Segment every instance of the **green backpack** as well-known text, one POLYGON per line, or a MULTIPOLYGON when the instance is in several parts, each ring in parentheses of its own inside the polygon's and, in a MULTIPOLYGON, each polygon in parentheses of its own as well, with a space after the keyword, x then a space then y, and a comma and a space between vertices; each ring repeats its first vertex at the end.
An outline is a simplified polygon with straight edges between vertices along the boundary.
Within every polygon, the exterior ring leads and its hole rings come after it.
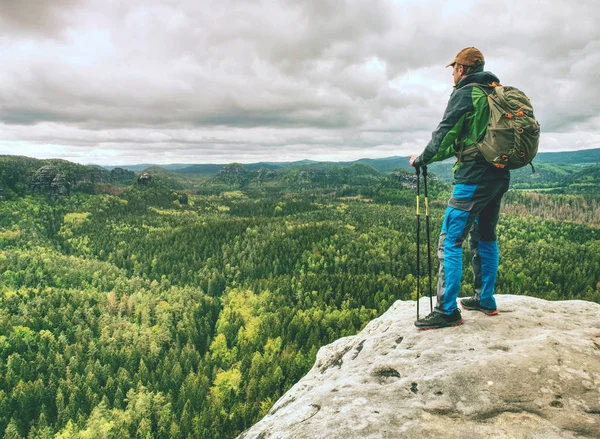
MULTIPOLYGON (((531 103, 525 94, 516 88, 493 83, 488 87, 473 83, 467 86, 476 86, 487 95, 490 112, 490 118, 486 132, 478 142, 474 142, 478 150, 488 162, 498 168, 509 169, 517 169, 530 164, 538 151, 540 131, 540 126, 534 116, 531 103)), ((465 156, 472 155, 465 151, 465 156)))

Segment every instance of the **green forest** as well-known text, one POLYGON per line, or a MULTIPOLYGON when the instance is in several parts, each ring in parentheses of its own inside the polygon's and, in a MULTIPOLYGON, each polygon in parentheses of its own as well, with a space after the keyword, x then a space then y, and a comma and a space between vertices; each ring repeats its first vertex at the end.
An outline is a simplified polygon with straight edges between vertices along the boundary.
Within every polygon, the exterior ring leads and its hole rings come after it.
MULTIPOLYGON (((155 167, 137 173, 119 168, 109 170, 59 161, 48 161, 0 155, 0 439, 138 438, 143 439, 232 439, 265 415, 277 399, 312 368, 318 348, 339 338, 357 333, 371 320, 382 314, 397 300, 416 299, 415 175, 404 169, 382 170, 369 163, 326 164, 300 163, 287 166, 244 166, 239 163, 195 173, 189 169, 177 172, 155 167)), ((552 300, 578 299, 600 303, 600 164, 545 163, 532 175, 529 169, 515 173, 513 188, 506 195, 498 229, 501 257, 496 294, 521 294, 552 300)), ((429 181, 432 245, 436 242, 452 186, 432 169, 429 181)), ((465 246, 465 273, 462 296, 473 294, 469 249, 465 246)), ((423 277, 420 291, 426 291, 428 280, 423 277)), ((434 274, 438 265, 433 249, 434 274)))

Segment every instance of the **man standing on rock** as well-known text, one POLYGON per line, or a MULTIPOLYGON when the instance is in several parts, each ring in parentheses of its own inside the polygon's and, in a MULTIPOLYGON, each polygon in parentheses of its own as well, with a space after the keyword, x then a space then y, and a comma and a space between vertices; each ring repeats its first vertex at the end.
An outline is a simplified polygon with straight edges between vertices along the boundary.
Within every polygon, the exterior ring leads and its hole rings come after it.
POLYGON ((489 109, 486 93, 479 87, 486 88, 501 82, 493 73, 484 71, 484 56, 477 48, 470 47, 462 50, 448 66, 453 68, 454 90, 451 95, 441 122, 433 133, 432 138, 421 155, 409 157, 411 166, 418 167, 456 155, 457 161, 454 167, 454 189, 446 210, 438 245, 439 275, 437 290, 437 303, 433 313, 414 323, 418 328, 429 329, 461 325, 464 321, 456 304, 462 277, 462 245, 468 233, 470 247, 473 253, 472 265, 475 279, 475 296, 460 301, 464 309, 481 311, 488 315, 497 315, 497 306, 493 295, 499 261, 499 254, 496 236, 496 229, 502 197, 509 187, 510 171, 492 166, 479 153, 475 144, 485 133, 489 120, 489 109))

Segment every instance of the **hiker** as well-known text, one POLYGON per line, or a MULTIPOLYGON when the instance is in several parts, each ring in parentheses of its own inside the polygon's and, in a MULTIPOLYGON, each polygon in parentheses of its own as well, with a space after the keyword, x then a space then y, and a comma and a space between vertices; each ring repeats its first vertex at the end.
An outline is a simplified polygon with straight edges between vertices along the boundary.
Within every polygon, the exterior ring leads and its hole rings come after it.
POLYGON ((460 289, 463 265, 462 245, 468 234, 470 247, 473 253, 472 266, 474 273, 475 293, 473 297, 461 300, 464 309, 481 311, 489 315, 497 315, 497 306, 493 295, 499 260, 496 230, 502 197, 509 187, 510 175, 509 170, 493 166, 485 160, 475 145, 477 139, 482 139, 489 121, 489 107, 486 93, 482 89, 500 81, 493 73, 484 71, 484 56, 478 49, 471 47, 461 50, 448 66, 453 68, 454 87, 441 122, 433 133, 432 138, 421 155, 410 157, 410 166, 421 167, 433 162, 444 160, 455 155, 457 160, 453 168, 454 176, 454 188, 446 210, 438 245, 439 273, 437 288, 437 303, 432 313, 414 323, 420 330, 461 325, 464 321, 456 304, 460 289))

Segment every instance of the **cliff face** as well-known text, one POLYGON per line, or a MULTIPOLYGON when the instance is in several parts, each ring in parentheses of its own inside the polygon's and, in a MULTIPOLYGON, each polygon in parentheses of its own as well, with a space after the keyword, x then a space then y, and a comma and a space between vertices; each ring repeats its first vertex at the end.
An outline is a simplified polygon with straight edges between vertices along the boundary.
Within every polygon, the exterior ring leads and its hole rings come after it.
MULTIPOLYGON (((600 438, 600 305, 581 301, 550 302, 524 296, 502 295, 497 298, 500 315, 489 317, 475 311, 462 311, 466 323, 459 327, 420 331, 413 326, 416 303, 398 301, 383 315, 370 323, 356 336, 343 338, 321 349, 313 369, 280 399, 260 422, 240 435, 238 439, 297 438, 468 438, 479 437, 510 438, 600 438)), ((421 300, 422 316, 429 310, 429 298, 421 300)))
POLYGON ((135 180, 135 172, 118 168, 108 171, 97 167, 82 165, 58 159, 40 160, 27 157, 0 155, 0 199, 13 199, 35 193, 48 194, 54 199, 75 192, 94 193, 97 184, 108 184, 131 185, 135 180))

